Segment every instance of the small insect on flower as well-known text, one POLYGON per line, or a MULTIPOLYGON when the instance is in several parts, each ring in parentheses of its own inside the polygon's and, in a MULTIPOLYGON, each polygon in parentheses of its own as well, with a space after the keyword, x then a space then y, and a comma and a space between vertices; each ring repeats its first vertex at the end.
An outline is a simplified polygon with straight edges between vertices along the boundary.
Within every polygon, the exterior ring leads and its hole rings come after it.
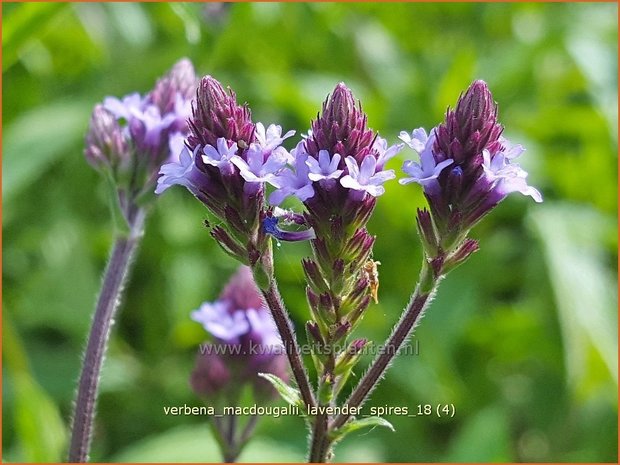
POLYGON ((378 303, 379 276, 379 274, 377 266, 382 264, 380 261, 375 261, 371 259, 366 262, 363 267, 363 272, 368 280, 370 288, 370 293, 375 303, 378 303))

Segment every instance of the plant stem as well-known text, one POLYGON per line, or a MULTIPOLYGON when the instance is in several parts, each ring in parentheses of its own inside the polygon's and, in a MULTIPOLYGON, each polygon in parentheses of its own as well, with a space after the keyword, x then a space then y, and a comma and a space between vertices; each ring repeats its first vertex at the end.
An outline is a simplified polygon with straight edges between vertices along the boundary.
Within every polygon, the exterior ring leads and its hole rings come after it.
MULTIPOLYGON (((424 312, 439 283, 441 276, 436 278, 425 261, 422 268, 419 282, 411 297, 408 305, 393 330, 386 344, 387 350, 381 352, 375 359, 345 403, 351 408, 356 407, 361 407, 369 395, 375 387, 404 343, 406 342, 415 326, 424 312)), ((344 425, 350 418, 351 414, 341 414, 328 426, 331 431, 344 425)))
POLYGON ((308 411, 310 407, 315 407, 316 403, 308 376, 301 358, 301 353, 295 336, 293 327, 283 303, 274 277, 269 287, 263 294, 269 307, 279 333, 282 339, 285 349, 296 383, 299 388, 302 399, 308 411))
POLYGON ((326 457, 329 446, 329 442, 327 438, 328 424, 328 418, 326 414, 320 414, 322 413, 316 415, 314 427, 312 431, 311 446, 308 463, 321 463, 326 461, 327 457, 326 457))
POLYGON ((101 368, 113 322, 120 302, 120 298, 131 264, 133 255, 142 237, 145 217, 145 211, 138 208, 129 220, 129 234, 116 239, 104 276, 101 291, 97 303, 89 335, 77 392, 68 462, 75 463, 87 462, 89 454, 101 368))
POLYGON ((258 415, 252 415, 248 420, 240 437, 239 442, 239 446, 241 450, 249 440, 256 427, 259 418, 258 415))

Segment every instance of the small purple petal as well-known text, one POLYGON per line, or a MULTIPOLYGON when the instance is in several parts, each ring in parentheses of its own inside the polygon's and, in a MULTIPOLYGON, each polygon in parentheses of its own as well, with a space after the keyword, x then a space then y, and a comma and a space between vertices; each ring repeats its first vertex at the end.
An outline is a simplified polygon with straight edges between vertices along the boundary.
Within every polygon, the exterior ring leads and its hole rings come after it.
POLYGON ((318 156, 318 160, 312 157, 307 157, 306 164, 308 165, 309 171, 308 177, 312 181, 318 181, 326 179, 338 179, 344 171, 337 169, 341 159, 340 154, 335 154, 331 159, 328 150, 320 150, 318 156))

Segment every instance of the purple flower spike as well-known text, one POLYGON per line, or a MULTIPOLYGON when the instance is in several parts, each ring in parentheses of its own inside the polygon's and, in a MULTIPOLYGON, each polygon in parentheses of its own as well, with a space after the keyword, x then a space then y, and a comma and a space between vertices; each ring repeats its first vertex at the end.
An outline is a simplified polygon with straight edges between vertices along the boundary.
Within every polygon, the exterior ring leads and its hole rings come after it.
MULTIPOLYGON (((182 147, 182 142, 188 131, 187 120, 190 114, 189 99, 197 81, 191 62, 183 58, 167 74, 158 81, 152 91, 143 96, 138 93, 132 93, 122 98, 106 97, 102 104, 95 108, 87 141, 86 155, 89 162, 100 167, 103 148, 110 154, 114 151, 121 155, 122 161, 118 158, 107 165, 118 190, 119 203, 124 212, 128 213, 137 197, 146 198, 143 194, 151 192, 156 182, 158 172, 165 162, 178 162, 182 147), (101 127, 105 123, 112 132, 102 139, 101 127), (107 149, 101 144, 109 140, 107 149), (112 145, 123 146, 122 150, 113 147, 112 145), (95 121, 102 118, 106 119, 99 122, 95 121)), ((107 157, 109 162, 113 158, 107 157)))
POLYGON ((382 184, 391 179, 396 177, 393 170, 380 171, 376 172, 376 165, 377 161, 374 156, 368 154, 359 168, 356 161, 353 157, 347 157, 345 161, 349 174, 345 175, 340 181, 341 185, 346 188, 365 192, 374 197, 378 197, 384 193, 385 189, 382 184))
POLYGON ((335 153, 331 159, 328 150, 320 150, 318 154, 318 160, 309 156, 306 161, 310 171, 308 176, 311 181, 318 181, 328 179, 338 179, 342 174, 344 170, 340 169, 337 169, 341 160, 341 156, 335 153))
POLYGON ((186 118, 191 112, 190 100, 195 93, 198 82, 192 63, 187 59, 182 59, 177 62, 166 76, 159 80, 152 91, 149 96, 150 101, 159 109, 162 114, 173 113, 186 115, 181 122, 184 126, 186 132, 187 128, 186 118))
POLYGON ((158 81, 152 91, 144 97, 135 92, 120 99, 113 97, 107 97, 104 101, 104 107, 114 114, 119 121, 126 126, 127 135, 131 138, 138 152, 151 159, 153 167, 156 171, 162 162, 173 159, 180 154, 170 152, 169 139, 180 135, 185 136, 188 130, 187 121, 191 111, 190 98, 195 89, 197 81, 191 61, 183 59, 174 65, 170 72, 158 81))
POLYGON ((343 157, 352 156, 360 163, 370 151, 375 134, 367 126, 367 118, 359 103, 357 104, 352 93, 344 83, 339 83, 324 103, 321 115, 312 124, 311 134, 306 140, 306 150, 312 157, 317 158, 320 150, 326 150, 331 154, 339 154, 343 157))
POLYGON ((452 164, 454 160, 448 159, 437 163, 433 155, 432 150, 434 145, 435 137, 434 132, 429 139, 423 127, 412 131, 411 135, 403 131, 398 137, 409 146, 418 152, 420 156, 420 162, 419 164, 409 159, 403 163, 402 170, 411 177, 399 179, 399 183, 404 185, 413 182, 420 184, 429 192, 435 191, 438 185, 437 179, 444 168, 452 164))
POLYGON ((195 392, 200 395, 213 397, 227 389, 239 389, 245 384, 249 384, 258 398, 272 398, 276 392, 262 381, 258 373, 271 373, 286 381, 288 377, 286 370, 286 357, 279 334, 248 267, 242 266, 231 279, 215 302, 205 302, 191 316, 193 320, 201 324, 207 332, 213 336, 215 342, 202 345, 195 368, 190 381, 195 392))
POLYGON ((283 169, 279 174, 269 182, 277 188, 270 196, 269 201, 271 204, 276 206, 281 204, 286 197, 293 195, 299 198, 302 202, 314 196, 315 192, 311 181, 308 176, 310 169, 307 164, 308 156, 303 146, 304 142, 302 140, 294 150, 295 161, 294 166, 295 170, 288 168, 283 169))
POLYGON ((503 127, 497 120, 497 106, 486 84, 479 80, 473 83, 459 99, 455 109, 448 109, 444 122, 432 130, 430 138, 422 128, 414 130, 411 134, 401 133, 400 139, 420 154, 420 164, 410 161, 404 162, 403 169, 410 177, 399 180, 401 184, 415 182, 422 185, 428 201, 441 244, 444 249, 456 246, 455 241, 461 240, 464 234, 511 192, 518 192, 530 196, 537 202, 543 201, 540 192, 526 183, 527 173, 513 162, 525 150, 519 145, 513 145, 502 136, 503 127))
POLYGON ((471 84, 467 91, 460 97, 454 110, 447 110, 445 122, 438 126, 435 150, 436 154, 442 153, 445 158, 451 158, 460 164, 470 165, 475 162, 475 157, 481 154, 483 149, 491 146, 498 141, 503 129, 497 120, 497 106, 489 89, 484 81, 478 80, 471 84))

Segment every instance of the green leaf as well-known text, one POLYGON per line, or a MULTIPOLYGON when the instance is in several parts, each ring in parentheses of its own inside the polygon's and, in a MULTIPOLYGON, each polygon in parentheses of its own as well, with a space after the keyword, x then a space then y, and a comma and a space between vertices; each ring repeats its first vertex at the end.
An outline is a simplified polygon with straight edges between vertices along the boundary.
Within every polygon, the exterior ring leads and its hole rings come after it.
MULTIPOLYGON (((3 178, 2 193, 5 201, 10 200, 21 189, 34 182, 47 171, 48 166, 62 156, 78 142, 85 132, 88 122, 91 103, 68 101, 58 101, 33 110, 25 114, 8 126, 4 134, 3 149, 3 178)), ((81 150, 70 156, 83 157, 81 150)))
POLYGON ((510 450, 510 439, 509 422, 505 411, 502 406, 490 406, 470 416, 462 425, 451 442, 447 452, 439 461, 444 462, 470 462, 474 463, 507 462, 514 460, 510 450))
POLYGON ((57 462, 62 460, 67 440, 67 432, 62 418, 58 408, 45 390, 36 382, 31 373, 26 354, 20 339, 9 320, 5 311, 3 322, 3 338, 5 367, 7 371, 7 379, 12 385, 12 390, 15 394, 15 399, 13 407, 15 422, 14 426, 19 440, 22 457, 20 461, 29 462, 57 462))
POLYGON ((617 279, 611 267, 606 264, 606 251, 603 245, 605 237, 615 235, 615 219, 603 215, 594 209, 573 204, 549 204, 536 207, 529 217, 541 241, 557 306, 558 317, 564 340, 568 382, 572 389, 586 397, 600 394, 599 389, 611 378, 617 385, 618 379, 617 354, 617 310, 618 298, 615 284, 617 279), (600 359, 600 363, 594 365, 589 355, 591 351, 600 359))
POLYGON ((259 373, 258 375, 271 383, 285 401, 291 405, 302 407, 304 406, 299 391, 285 383, 282 379, 272 374, 266 373, 259 373))
MULTIPOLYGON (((161 463, 165 462, 184 463, 221 463, 221 456, 218 446, 207 423, 195 425, 182 425, 148 437, 138 440, 106 460, 112 463, 161 463)), ((303 461, 303 454, 289 445, 260 437, 255 437, 246 447, 239 457, 240 461, 247 462, 247 461, 267 463, 285 462, 298 463, 303 461)))
POLYGON ((201 36, 200 24, 199 17, 193 9, 193 5, 189 5, 185 3, 175 3, 177 2, 169 4, 170 9, 182 20, 185 28, 185 37, 190 44, 196 44, 200 42, 201 36))
POLYGON ((367 427, 373 427, 380 426, 385 427, 393 431, 395 431, 391 423, 383 418, 376 416, 372 416, 351 421, 340 428, 330 433, 331 439, 334 441, 339 441, 351 432, 367 427))
POLYGON ((34 39, 44 34, 46 27, 57 15, 69 5, 66 3, 48 3, 42 2, 40 3, 24 3, 13 9, 11 13, 3 22, 2 47, 3 45, 3 73, 16 62, 24 46, 34 39))

